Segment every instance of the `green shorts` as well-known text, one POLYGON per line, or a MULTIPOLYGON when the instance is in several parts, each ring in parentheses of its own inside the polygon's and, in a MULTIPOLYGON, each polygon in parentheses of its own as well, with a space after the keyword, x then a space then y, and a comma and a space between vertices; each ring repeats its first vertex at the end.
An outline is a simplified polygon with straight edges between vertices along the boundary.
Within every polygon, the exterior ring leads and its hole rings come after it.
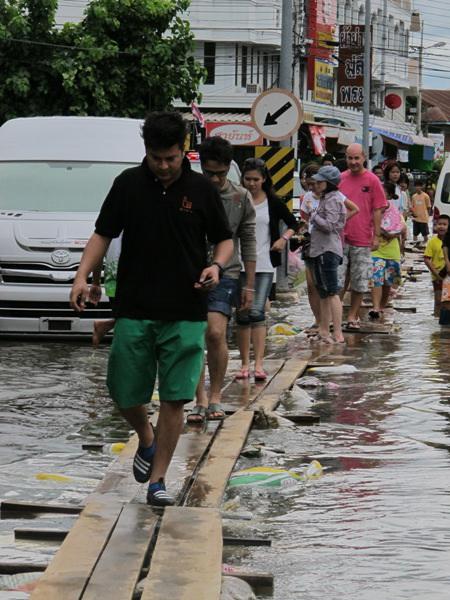
POLYGON ((109 359, 108 368, 107 385, 112 398, 120 408, 125 409, 149 403, 153 392, 156 378, 158 374, 160 400, 190 402, 194 398, 204 361, 204 342, 206 326, 206 321, 159 321, 118 318, 114 328, 114 337, 109 359))

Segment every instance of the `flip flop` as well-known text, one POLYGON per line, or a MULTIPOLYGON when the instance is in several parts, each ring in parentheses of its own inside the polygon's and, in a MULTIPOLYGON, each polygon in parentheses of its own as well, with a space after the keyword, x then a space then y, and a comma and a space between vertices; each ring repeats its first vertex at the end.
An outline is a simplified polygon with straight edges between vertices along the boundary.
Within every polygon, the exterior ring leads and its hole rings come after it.
POLYGON ((248 379, 249 377, 249 370, 247 369, 242 368, 236 373, 235 378, 236 379, 248 379))
POLYGON ((207 411, 206 407, 200 405, 196 405, 188 414, 186 419, 186 423, 196 425, 205 423, 207 416, 207 411))
POLYGON ((347 324, 346 328, 349 330, 359 330, 360 328, 360 322, 358 321, 348 321, 347 324))
POLYGON ((254 377, 255 381, 264 381, 267 379, 268 375, 263 369, 261 370, 257 370, 255 369, 254 373, 254 377))
POLYGON ((220 403, 211 403, 208 408, 207 411, 207 416, 208 420, 214 421, 215 420, 221 420, 225 419, 226 415, 225 412, 221 406, 220 403), (210 416, 214 414, 214 413, 218 413, 218 415, 214 416, 210 416))

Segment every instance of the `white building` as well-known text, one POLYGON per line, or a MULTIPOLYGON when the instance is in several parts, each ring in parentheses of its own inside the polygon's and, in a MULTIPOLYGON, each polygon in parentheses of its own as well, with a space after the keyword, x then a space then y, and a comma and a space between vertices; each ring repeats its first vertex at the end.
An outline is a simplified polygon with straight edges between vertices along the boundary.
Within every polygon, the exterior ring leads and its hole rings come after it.
POLYGON ((195 56, 208 70, 208 75, 200 90, 202 94, 202 107, 210 109, 238 109, 249 108, 255 98, 260 92, 276 85, 278 78, 281 36, 281 0, 192 0, 191 6, 186 15, 196 39, 195 56))

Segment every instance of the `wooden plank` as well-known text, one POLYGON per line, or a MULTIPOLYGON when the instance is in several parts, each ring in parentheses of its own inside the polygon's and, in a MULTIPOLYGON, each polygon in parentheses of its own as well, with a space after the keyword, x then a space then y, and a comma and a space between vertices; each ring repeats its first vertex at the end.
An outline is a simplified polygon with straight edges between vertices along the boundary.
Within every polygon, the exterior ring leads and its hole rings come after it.
POLYGON ((63 541, 70 531, 65 529, 39 528, 15 528, 14 533, 15 539, 26 540, 49 541, 63 541))
POLYGON ((83 510, 83 506, 80 506, 68 504, 56 504, 40 503, 24 501, 12 501, 2 500, 0 508, 0 518, 18 517, 30 514, 52 513, 65 514, 78 514, 83 510))
MULTIPOLYGON (((149 507, 143 504, 136 504, 132 503, 125 506, 120 516, 110 539, 93 572, 83 596, 83 600, 96 600, 107 592, 108 600, 127 600, 132 598, 159 516, 149 507), (111 575, 114 571, 114 585, 111 585, 111 575)), ((172 494, 176 497, 178 502, 182 500, 186 488, 198 463, 204 456, 220 423, 211 423, 207 431, 190 430, 180 436, 172 461, 167 474, 167 480, 172 494)))
POLYGON ((222 529, 220 512, 214 509, 178 507, 172 507, 166 509, 141 600, 219 600, 221 591, 222 548, 222 529))
POLYGON ((0 575, 12 574, 31 572, 44 571, 48 567, 48 563, 34 563, 30 561, 25 562, 19 561, 0 561, 0 575))
POLYGON ((186 502, 186 506, 215 508, 220 506, 225 489, 230 475, 244 445, 253 421, 253 411, 239 411, 225 420, 215 439, 205 463, 201 466, 194 483, 188 494, 186 502))
POLYGON ((37 585, 31 596, 32 600, 79 600, 89 577, 97 561, 103 550, 122 509, 122 504, 108 499, 102 502, 90 502, 85 508, 69 533, 37 585))
POLYGON ((281 394, 292 387, 297 379, 302 376, 308 366, 308 360, 294 358, 288 360, 260 397, 248 407, 253 410, 258 410, 261 408, 267 411, 273 411, 279 403, 281 394))
POLYGON ((223 536, 223 542, 224 546, 271 546, 272 543, 270 539, 266 538, 239 538, 227 536, 223 536))
POLYGON ((95 568, 86 588, 82 596, 83 600, 97 600, 101 598, 108 598, 108 600, 131 600, 142 569, 149 546, 159 518, 148 505, 134 503, 124 506, 107 546, 95 568))
POLYGON ((273 574, 266 572, 253 572, 238 568, 231 568, 224 566, 222 573, 225 576, 232 576, 237 577, 245 581, 256 591, 264 589, 265 592, 273 590, 273 586, 274 578, 273 574))
POLYGON ((320 416, 313 413, 309 412, 307 413, 286 413, 280 414, 280 416, 289 420, 296 424, 302 425, 306 425, 320 423, 320 416))
POLYGON ((387 335, 391 333, 392 329, 392 323, 384 325, 382 324, 370 323, 362 322, 359 329, 348 328, 346 324, 343 327, 343 332, 347 333, 358 334, 374 334, 387 335))
POLYGON ((268 386, 272 380, 278 373, 283 366, 283 360, 270 359, 265 361, 265 369, 269 376, 265 382, 254 382, 252 378, 245 380, 234 380, 230 382, 222 392, 222 404, 227 414, 231 414, 237 410, 246 406, 255 400, 268 386))

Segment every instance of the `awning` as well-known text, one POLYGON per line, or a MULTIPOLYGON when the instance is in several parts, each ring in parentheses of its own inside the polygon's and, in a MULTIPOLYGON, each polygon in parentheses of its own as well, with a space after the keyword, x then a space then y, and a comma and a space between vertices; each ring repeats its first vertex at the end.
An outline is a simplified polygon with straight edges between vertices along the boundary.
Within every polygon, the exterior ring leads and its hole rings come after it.
POLYGON ((397 144, 410 145, 415 144, 410 134, 395 132, 375 127, 371 127, 372 132, 378 133, 378 134, 387 139, 397 143, 397 144))
POLYGON ((433 140, 427 137, 416 135, 412 135, 414 136, 411 136, 415 145, 420 145, 430 147, 434 147, 434 143, 433 140))
POLYGON ((392 131, 376 127, 371 127, 372 132, 375 132, 384 137, 398 144, 408 145, 435 146, 432 140, 423 136, 416 135, 392 131))

